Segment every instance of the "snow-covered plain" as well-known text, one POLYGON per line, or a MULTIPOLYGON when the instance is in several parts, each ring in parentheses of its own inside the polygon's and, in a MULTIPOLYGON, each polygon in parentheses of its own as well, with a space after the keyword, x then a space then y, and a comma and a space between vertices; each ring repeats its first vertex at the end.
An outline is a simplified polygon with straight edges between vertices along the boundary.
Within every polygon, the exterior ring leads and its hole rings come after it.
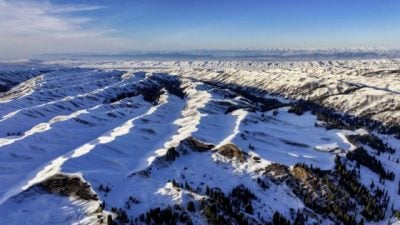
MULTIPOLYGON (((356 148, 347 137, 351 135, 361 135, 376 132, 365 128, 356 130, 340 129, 327 129, 310 111, 299 115, 289 112, 291 103, 299 99, 308 100, 357 117, 367 117, 385 124, 400 124, 400 93, 399 60, 381 60, 316 62, 210 61, 63 61, 44 61, 38 65, 47 69, 25 77, 8 92, 0 93, 0 215, 0 224, 94 224, 102 222, 93 218, 98 215, 106 222, 105 216, 95 211, 105 201, 105 215, 114 208, 122 208, 132 220, 153 208, 178 204, 185 207, 189 201, 200 201, 208 197, 203 193, 206 186, 217 187, 226 193, 243 184, 257 196, 253 206, 255 215, 259 214, 266 221, 272 220, 272 216, 277 210, 290 219, 297 210, 306 208, 303 202, 287 184, 268 181, 269 188, 264 190, 255 181, 262 176, 259 170, 276 163, 292 168, 297 163, 303 163, 326 170, 333 170, 336 155, 343 156, 356 148), (85 201, 74 196, 61 196, 41 190, 35 186, 57 174, 78 175, 100 198, 95 201, 85 201), (258 110, 257 103, 231 88, 238 86, 254 94, 260 94, 251 88, 269 92, 261 97, 281 102, 282 106, 266 111, 258 110), (219 154, 218 149, 230 143, 235 145, 247 156, 242 161, 219 154), (211 151, 199 152, 186 149, 182 143, 192 137, 213 147, 211 151), (174 187, 172 180, 200 188, 196 192, 174 187), (180 156, 173 160, 166 160, 171 148, 177 148, 180 156)), ((395 181, 387 182, 391 206, 400 210, 400 199, 397 193, 399 164, 394 161, 400 157, 399 140, 390 135, 376 134, 396 150, 388 161, 386 153, 379 156, 385 167, 396 173, 395 181)), ((372 179, 378 184, 380 177, 362 166, 362 183, 368 186, 372 179)), ((191 220, 195 225, 208 223, 201 213, 190 213, 191 220)), ((330 219, 315 214, 308 222, 334 224, 330 219)), ((386 213, 385 222, 391 218, 391 213, 386 213)))

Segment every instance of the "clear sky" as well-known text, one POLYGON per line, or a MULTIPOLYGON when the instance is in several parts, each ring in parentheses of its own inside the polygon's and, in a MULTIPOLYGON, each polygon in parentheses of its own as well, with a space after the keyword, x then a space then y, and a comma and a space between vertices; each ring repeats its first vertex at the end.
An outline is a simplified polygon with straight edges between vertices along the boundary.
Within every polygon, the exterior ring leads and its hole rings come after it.
POLYGON ((354 47, 381 47, 400 48, 400 0, 394 0, 0 0, 0 58, 28 57, 34 54, 56 52, 99 52, 141 50, 165 50, 269 48, 331 48, 354 47))

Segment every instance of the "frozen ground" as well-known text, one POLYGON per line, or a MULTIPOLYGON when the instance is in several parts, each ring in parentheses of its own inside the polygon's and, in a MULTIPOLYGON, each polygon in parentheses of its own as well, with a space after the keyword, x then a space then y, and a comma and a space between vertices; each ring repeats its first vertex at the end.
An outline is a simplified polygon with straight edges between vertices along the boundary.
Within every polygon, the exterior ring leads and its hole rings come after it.
POLYGON ((400 84, 399 71, 400 59, 380 59, 378 60, 309 61, 285 61, 279 62, 257 61, 163 61, 159 62, 151 61, 107 61, 99 62, 87 61, 83 62, 65 61, 53 61, 48 63, 68 64, 79 65, 85 67, 89 67, 144 70, 149 69, 171 73, 186 77, 193 77, 203 81, 222 82, 228 84, 246 87, 255 87, 273 94, 281 95, 291 99, 303 99, 317 102, 327 107, 332 107, 348 114, 357 116, 366 117, 385 123, 396 124, 400 123, 399 104, 400 84))
MULTIPOLYGON (((255 181, 262 176, 259 171, 275 163, 292 168, 297 162, 327 170, 333 170, 336 155, 343 157, 357 147, 348 139, 348 135, 363 135, 377 132, 366 128, 357 129, 339 128, 329 129, 309 111, 299 114, 289 113, 292 103, 299 99, 308 100, 357 117, 365 117, 390 125, 400 123, 400 84, 398 60, 354 61, 315 62, 265 62, 223 61, 164 62, 144 61, 52 61, 41 63, 46 69, 20 73, 13 89, 0 94, 0 204, 0 224, 90 224, 102 222, 93 218, 99 208, 103 208, 106 214, 114 208, 122 208, 132 220, 153 208, 178 204, 185 206, 190 202, 207 198, 204 192, 206 186, 219 188, 226 194, 242 183, 258 197, 253 205, 255 222, 270 221, 277 210, 290 219, 293 212, 307 208, 301 199, 284 183, 268 182, 269 187, 266 191, 255 181), (56 195, 36 189, 38 185, 57 174, 78 174, 99 197, 97 201, 86 201, 73 196, 56 195), (260 104, 242 93, 258 94, 253 88, 269 92, 261 97, 281 103, 271 110, 260 110, 260 104), (228 144, 234 144, 244 153, 244 160, 231 159, 217 150, 228 144), (200 152, 185 148, 183 142, 191 138, 214 146, 210 151, 200 152), (174 186, 172 180, 198 187, 200 191, 182 190, 174 186), (177 149, 179 156, 171 157, 172 149, 177 149), (236 86, 243 87, 238 93, 236 86), (105 206, 99 206, 104 200, 105 206)), ((376 135, 397 151, 379 155, 385 168, 396 173, 395 179, 381 186, 389 191, 390 205, 395 210, 400 208, 397 186, 399 182, 399 140, 390 135, 376 133, 376 135)), ((362 183, 368 186, 372 180, 379 184, 379 176, 365 167, 361 167, 362 183)), ((208 223, 201 213, 189 213, 193 224, 208 223)), ((329 219, 316 215, 308 220, 327 224, 334 223, 329 219)), ((8 65, 4 70, 18 72, 18 68, 8 65)), ((388 212, 384 220, 389 220, 393 215, 388 212)), ((105 215, 100 214, 105 224, 105 215)))

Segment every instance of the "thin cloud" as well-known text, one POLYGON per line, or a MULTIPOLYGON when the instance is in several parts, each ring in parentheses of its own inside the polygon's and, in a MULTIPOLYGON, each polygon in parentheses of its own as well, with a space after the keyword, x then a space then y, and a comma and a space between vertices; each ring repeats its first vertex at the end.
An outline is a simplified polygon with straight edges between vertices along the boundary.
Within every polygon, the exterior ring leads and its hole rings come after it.
POLYGON ((48 2, 17 1, 0 0, 0 58, 22 58, 29 57, 36 54, 47 53, 74 52, 119 50, 126 44, 127 40, 120 39, 112 36, 112 30, 100 28, 88 28, 88 22, 92 22, 93 18, 87 17, 79 17, 72 14, 76 12, 98 10, 103 8, 102 6, 80 5, 55 5, 48 2))
POLYGON ((102 9, 103 9, 107 8, 103 6, 98 6, 80 5, 70 5, 62 8, 51 8, 51 11, 48 13, 69 13, 86 11, 90 11, 102 9))

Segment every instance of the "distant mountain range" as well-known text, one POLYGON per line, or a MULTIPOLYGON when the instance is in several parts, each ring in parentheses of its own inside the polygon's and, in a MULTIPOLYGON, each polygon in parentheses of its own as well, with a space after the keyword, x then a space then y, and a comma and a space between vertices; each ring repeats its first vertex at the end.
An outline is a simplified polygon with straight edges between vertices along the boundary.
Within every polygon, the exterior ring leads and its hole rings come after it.
POLYGON ((137 51, 115 52, 91 53, 67 53, 47 54, 39 55, 33 58, 40 59, 122 59, 133 60, 137 59, 144 60, 228 60, 279 60, 330 60, 353 59, 371 59, 394 58, 400 58, 400 49, 368 48, 350 48, 348 49, 286 49, 240 50, 205 50, 171 51, 137 51))

